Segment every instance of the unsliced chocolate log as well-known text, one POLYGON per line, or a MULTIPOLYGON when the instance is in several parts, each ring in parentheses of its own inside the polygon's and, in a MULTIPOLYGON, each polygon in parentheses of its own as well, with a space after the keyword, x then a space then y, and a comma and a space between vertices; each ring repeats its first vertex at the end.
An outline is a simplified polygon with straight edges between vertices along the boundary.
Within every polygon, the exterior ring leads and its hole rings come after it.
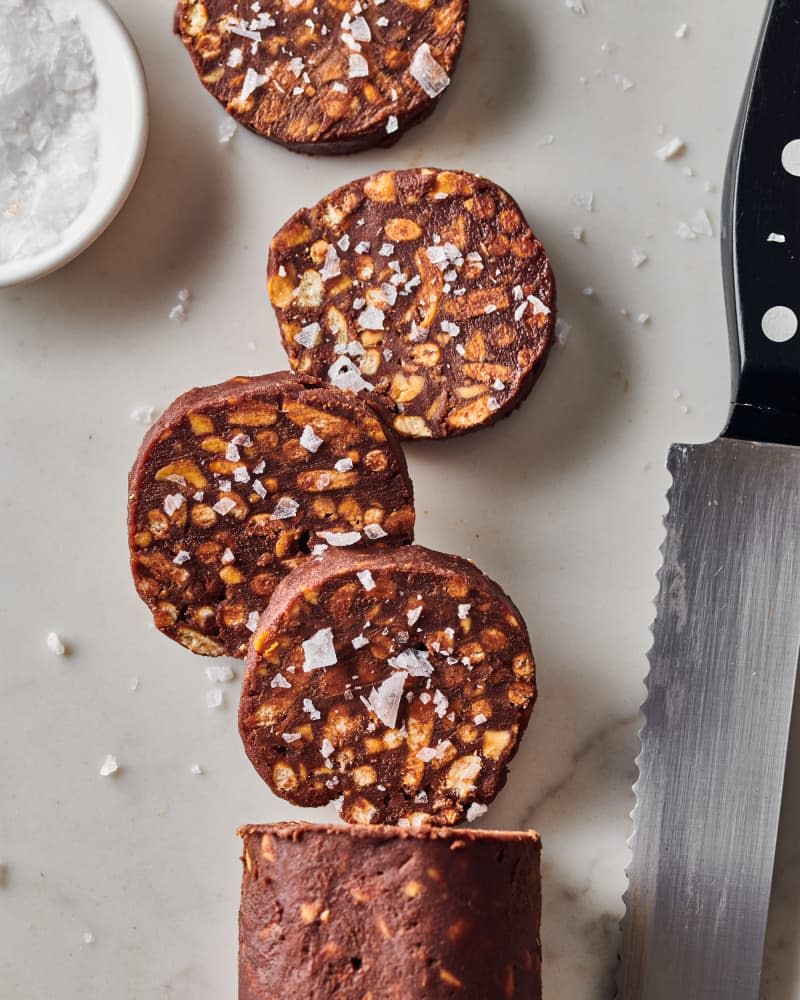
POLYGON ((239 928, 239 1000, 279 1000, 291 997, 307 1000, 541 1000, 540 887, 540 840, 537 834, 432 829, 405 830, 394 827, 284 825, 243 827, 239 832, 244 842, 244 867, 239 928))
POLYGON ((352 152, 381 143, 388 145, 431 113, 449 84, 462 47, 469 0, 282 0, 255 6, 230 0, 179 0, 174 23, 204 85, 229 113, 252 130, 297 152, 334 154, 352 152))
POLYGON ((272 239, 268 267, 269 293, 280 324, 282 340, 293 369, 315 375, 343 388, 380 396, 391 411, 394 429, 407 438, 443 438, 478 429, 506 416, 527 396, 543 367, 555 333, 555 280, 547 257, 511 196, 490 181, 461 171, 416 169, 384 172, 340 187, 312 208, 299 210, 272 239))
POLYGON ((239 727, 249 760, 277 794, 300 806, 319 806, 333 800, 347 822, 449 825, 480 816, 501 788, 536 697, 535 669, 527 631, 518 611, 500 588, 466 560, 415 546, 395 550, 361 552, 331 551, 306 562, 280 584, 251 641, 241 697, 239 727))
POLYGON ((198 654, 243 656, 259 618, 279 580, 306 560, 310 552, 328 545, 363 545, 371 549, 408 543, 413 539, 414 516, 413 491, 401 447, 376 407, 317 380, 282 372, 191 390, 174 401, 146 435, 129 477, 128 523, 132 570, 137 591, 152 610, 155 624, 162 632, 198 654))

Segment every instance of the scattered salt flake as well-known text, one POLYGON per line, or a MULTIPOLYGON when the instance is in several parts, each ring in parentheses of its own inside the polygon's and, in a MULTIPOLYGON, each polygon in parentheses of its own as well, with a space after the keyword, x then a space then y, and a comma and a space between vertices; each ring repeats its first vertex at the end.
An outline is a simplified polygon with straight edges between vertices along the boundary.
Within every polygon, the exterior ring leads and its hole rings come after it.
POLYGON ((315 322, 303 327, 295 336, 295 343, 299 344, 303 347, 310 349, 318 345, 320 339, 321 327, 319 323, 315 322))
POLYGON ((576 206, 583 209, 588 212, 594 212, 594 192, 577 192, 571 196, 571 202, 576 206))
POLYGON ((158 412, 155 407, 146 405, 137 405, 132 408, 129 415, 130 419, 145 426, 150 426, 154 421, 158 412))
POLYGON ((696 240, 697 235, 689 224, 684 221, 681 221, 676 228, 676 235, 680 238, 686 240, 696 240))
POLYGON ((586 15, 586 9, 584 4, 584 0, 565 0, 566 7, 574 13, 581 15, 586 15))
POLYGON ((321 745, 320 750, 321 755, 326 761, 334 753, 335 749, 333 744, 328 738, 324 738, 321 745))
POLYGON ((555 138, 553 134, 545 134, 537 139, 536 142, 537 146, 546 146, 554 144, 555 138))
POLYGON ((457 610, 459 620, 465 620, 468 616, 471 609, 471 604, 467 603, 459 604, 457 610))
POLYGON ((353 648, 357 650, 363 648, 369 644, 369 640, 361 633, 352 640, 352 644, 353 648))
POLYGON ((452 337, 456 337, 461 333, 461 329, 459 325, 450 321, 445 320, 441 322, 441 329, 443 332, 448 334, 452 337))
POLYGON ((233 680, 235 675, 229 664, 213 664, 205 667, 205 674, 208 680, 212 683, 227 683, 233 680))
POLYGON ((180 494, 169 494, 164 497, 163 504, 163 509, 169 518, 178 511, 184 503, 184 497, 180 494))
POLYGON ((243 52, 241 47, 235 47, 230 50, 226 61, 226 65, 231 68, 237 68, 243 63, 243 52))
POLYGON ((641 325, 647 325, 650 321, 651 317, 649 313, 642 312, 637 315, 637 322, 641 325))
POLYGON ((634 268, 638 268, 648 261, 648 255, 640 249, 634 248, 631 252, 631 260, 634 268))
POLYGON ((560 317, 556 319, 555 338, 557 344, 562 347, 567 343, 572 326, 560 317))
POLYGON ((466 814, 466 818, 468 822, 473 822, 488 812, 488 807, 482 803, 473 802, 468 808, 466 814))
POLYGON ((534 295, 527 296, 527 300, 533 307, 534 315, 551 315, 551 309, 544 304, 541 299, 534 295))
POLYGON ((423 610, 423 606, 420 605, 411 609, 407 613, 407 621, 409 626, 413 626, 418 622, 423 610))
POLYGON ((341 274, 340 261, 338 254, 334 245, 330 244, 328 247, 325 259, 322 267, 320 271, 320 275, 324 282, 341 274))
POLYGON ((288 744, 296 741, 302 738, 300 733, 290 733, 286 732, 282 734, 282 739, 288 744))
POLYGON ((386 242, 381 246, 379 251, 379 255, 386 257, 391 257, 394 252, 395 248, 393 244, 386 242))
POLYGON ((578 241, 584 241, 585 232, 584 227, 577 226, 572 228, 572 234, 574 239, 578 241))
POLYGON ((399 122, 397 116, 393 115, 390 115, 387 120, 386 127, 386 133, 391 134, 396 133, 399 129, 399 122))
POLYGON ((678 137, 674 137, 657 150, 655 154, 657 158, 665 162, 678 156, 684 152, 686 148, 685 142, 678 137))
POLYGON ((230 117, 226 117, 219 125, 217 130, 218 140, 219 144, 228 144, 238 129, 238 123, 230 117))
POLYGON ((82 940, 84 944, 89 945, 94 943, 96 939, 94 933, 88 930, 82 933, 82 940))
POLYGON ((62 640, 56 632, 51 632, 47 634, 46 642, 47 646, 51 653, 58 656, 65 656, 66 648, 62 640))
POLYGON ((473 719, 474 725, 480 725, 485 723, 488 721, 486 716, 482 713, 478 713, 473 719))
POLYGON ((635 86, 635 82, 620 74, 615 73, 613 76, 614 82, 621 88, 623 92, 627 92, 635 86))
POLYGON ((402 671, 394 673, 377 688, 372 688, 368 699, 363 699, 366 705, 378 718, 384 725, 394 729, 403 694, 405 681, 408 675, 402 671))
POLYGON ((245 102, 252 94, 257 89, 267 82, 269 76, 260 74, 251 67, 248 67, 243 80, 242 87, 239 97, 239 102, 245 102))
POLYGON ((353 470, 353 461, 349 458, 345 457, 337 461, 334 465, 334 469, 340 473, 344 473, 353 470))
POLYGON ((432 699, 435 713, 439 718, 443 718, 446 715, 449 704, 447 697, 437 688, 432 699))
POLYGON ((686 38, 688 34, 689 28, 688 24, 683 23, 674 31, 674 37, 679 40, 682 40, 686 38))
POLYGON ((404 671, 415 677, 429 677, 433 672, 433 667, 428 658, 427 650, 418 650, 414 648, 409 648, 400 652, 394 657, 390 657, 387 662, 394 669, 404 671))
POLYGON ((255 632, 258 626, 260 615, 259 611, 251 611, 248 616, 246 627, 251 633, 255 632))
POLYGON ((387 532, 378 524, 373 523, 365 525, 363 531, 365 536, 370 540, 376 540, 387 537, 387 532))
POLYGON ((321 713, 316 708, 312 700, 308 698, 303 698, 303 712, 310 716, 311 721, 318 721, 321 717, 321 713))
POLYGON ((316 544, 312 547, 311 554, 313 556, 321 556, 328 550, 329 546, 325 544, 316 544))
POLYGON ((370 251, 371 243, 368 241, 360 241, 355 247, 355 253, 359 255, 365 254, 370 251))
POLYGON ((221 707, 223 702, 223 691, 219 686, 206 691, 206 702, 207 708, 212 709, 221 707))
POLYGON ((450 78, 446 72, 433 56, 428 43, 423 43, 416 49, 409 68, 409 72, 427 95, 432 98, 438 97, 447 87, 450 83, 450 78))
POLYGON ((366 591, 374 590, 376 585, 372 573, 368 570, 364 570, 357 573, 357 577, 366 591))
POLYGON ((273 688, 290 689, 292 686, 284 676, 279 671, 270 682, 270 687, 273 688))
POLYGON ((338 662, 333 641, 333 632, 330 627, 319 630, 302 644, 304 655, 303 671, 308 672, 312 670, 334 665, 338 662))
POLYGON ((582 290, 582 294, 587 297, 592 297, 595 293, 594 288, 589 285, 582 290))
POLYGON ((774 233, 774 232, 767 237, 767 241, 782 244, 786 243, 786 236, 783 234, 774 233))
POLYGON ((190 774, 197 776, 201 776, 205 773, 202 767, 199 763, 192 763, 190 766, 190 774))
POLYGON ((495 412, 500 409, 501 404, 494 396, 490 396, 487 400, 487 409, 491 412, 495 412))
POLYGON ((324 443, 324 440, 316 434, 313 428, 309 425, 305 425, 299 440, 300 445, 309 452, 316 453, 324 443))
POLYGON ((709 216, 705 209, 701 208, 695 214, 692 220, 691 225, 692 230, 698 235, 709 237, 713 237, 713 227, 709 216))
POLYGON ((422 790, 415 795, 414 802, 417 804, 426 804, 428 801, 428 796, 426 791, 422 790))
POLYGON ((136 676, 134 676, 129 679, 128 688, 130 692, 134 693, 139 690, 140 684, 140 679, 136 676))
POLYGON ((118 772, 120 767, 117 759, 114 755, 108 754, 104 759, 99 770, 99 774, 105 777, 110 776, 118 772))
POLYGON ((349 67, 348 76, 352 79, 365 77, 369 77, 369 66, 365 57, 361 54, 357 52, 351 52, 349 58, 349 67))
POLYGON ((294 518, 299 510, 299 503, 293 499, 288 497, 282 497, 278 502, 272 514, 272 518, 276 520, 282 520, 294 518))
POLYGON ((223 552, 221 558, 221 562, 226 565, 235 562, 235 556, 230 548, 226 548, 223 552))
POLYGON ((214 511, 222 516, 225 516, 231 512, 237 505, 235 500, 230 497, 222 497, 211 507, 214 511))
POLYGON ((323 538, 325 542, 334 547, 347 547, 358 543, 361 539, 361 534, 358 532, 344 532, 322 531, 316 531, 317 536, 323 538))
POLYGON ((234 470, 234 481, 241 483, 248 483, 250 480, 250 475, 245 465, 238 465, 234 470))
POLYGON ((225 457, 229 462, 238 462, 240 458, 240 454, 237 445, 233 443, 228 443, 226 448, 225 457))
POLYGON ((338 388, 354 392, 365 390, 369 391, 373 389, 373 385, 362 378, 358 369, 348 357, 342 356, 329 368, 328 375, 330 382, 338 388))

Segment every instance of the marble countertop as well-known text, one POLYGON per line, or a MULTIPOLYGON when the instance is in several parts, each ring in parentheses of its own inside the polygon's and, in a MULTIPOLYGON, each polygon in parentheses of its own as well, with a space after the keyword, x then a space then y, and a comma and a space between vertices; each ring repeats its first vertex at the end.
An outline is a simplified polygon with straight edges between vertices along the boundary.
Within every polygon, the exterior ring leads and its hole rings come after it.
MULTIPOLYGON (((286 366, 263 285, 266 242, 290 212, 349 179, 383 166, 454 165, 487 174, 516 195, 552 258, 558 279, 561 315, 572 328, 525 407, 498 427, 451 443, 407 448, 418 497, 420 542, 471 557, 513 595, 530 625, 539 668, 540 699, 507 786, 480 825, 503 828, 534 826, 543 834, 545 991, 550 999, 607 1000, 612 996, 641 701, 667 485, 664 460, 671 441, 709 441, 722 428, 728 402, 728 353, 718 257, 719 203, 724 160, 764 4, 750 0, 706 0, 701 4, 636 0, 586 0, 583 16, 559 0, 475 0, 461 69, 437 113, 393 148, 342 159, 311 159, 291 154, 240 130, 226 146, 216 140, 223 113, 203 92, 171 28, 171 3, 115 0, 144 58, 150 89, 153 126, 143 174, 125 210, 95 246, 63 271, 35 284, 0 293, 1 634, 0 768, 0 992, 9 998, 218 1000, 235 997, 239 846, 234 830, 241 823, 311 816, 272 797, 245 759, 235 727, 236 681, 225 687, 223 707, 207 709, 203 664, 153 631, 128 576, 125 528, 126 474, 144 428, 128 417, 135 406, 163 407, 186 387, 286 366), (715 235, 686 240, 675 232, 706 210, 715 235), (185 324, 167 316, 183 286, 193 293, 185 324), (664 163, 654 154, 673 136, 686 142, 685 155, 664 163), (69 655, 55 658, 44 643, 51 629, 63 635, 69 655), (113 779, 97 773, 109 752, 121 763, 113 779)), ((800 998, 800 739, 794 740, 787 789, 796 806, 785 810, 762 1000, 800 998)))

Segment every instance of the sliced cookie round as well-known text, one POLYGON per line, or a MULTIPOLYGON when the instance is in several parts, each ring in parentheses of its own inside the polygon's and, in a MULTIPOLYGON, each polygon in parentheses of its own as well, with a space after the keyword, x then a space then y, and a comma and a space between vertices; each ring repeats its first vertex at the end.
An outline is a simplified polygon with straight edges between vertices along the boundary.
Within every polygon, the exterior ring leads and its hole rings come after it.
POLYGON ((311 1000, 541 1000, 540 913, 541 909, 540 840, 536 833, 426 828, 413 830, 384 826, 282 824, 241 828, 243 872, 239 918, 239 1000, 273 1000, 292 997, 311 1000))
POLYGON ((430 114, 450 82, 463 43, 469 0, 274 0, 254 5, 226 0, 178 0, 174 26, 190 54, 203 84, 230 114, 252 130, 297 152, 336 154, 354 152, 380 143, 389 144, 430 114))
POLYGON ((319 806, 333 800, 347 822, 451 825, 480 814, 501 788, 536 698, 535 669, 527 631, 518 611, 501 589, 468 561, 413 545, 392 551, 357 552, 333 551, 307 561, 280 584, 254 635, 248 655, 239 713, 240 732, 250 761, 275 792, 298 806, 319 806))
POLYGON ((376 409, 363 400, 312 379, 287 372, 249 378, 235 378, 220 385, 191 390, 174 401, 146 435, 129 477, 128 525, 132 572, 138 593, 151 609, 157 628, 197 654, 243 657, 253 631, 279 580, 324 547, 360 545, 373 549, 412 542, 414 523, 413 489, 398 440, 376 409))
POLYGON ((464 172, 416 169, 386 172, 352 182, 327 196, 313 208, 299 210, 272 240, 268 268, 269 293, 280 323, 282 339, 292 368, 324 378, 341 387, 380 395, 391 409, 394 428, 405 438, 443 438, 478 429, 508 414, 525 398, 542 368, 554 337, 555 283, 549 261, 514 200, 493 182, 464 172))

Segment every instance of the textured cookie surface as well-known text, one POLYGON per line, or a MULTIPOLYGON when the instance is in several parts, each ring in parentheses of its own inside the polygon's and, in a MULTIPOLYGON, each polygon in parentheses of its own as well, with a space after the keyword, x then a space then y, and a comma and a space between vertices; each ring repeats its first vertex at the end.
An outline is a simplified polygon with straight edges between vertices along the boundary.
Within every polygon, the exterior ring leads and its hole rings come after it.
POLYGON ((231 115, 253 130, 288 147, 305 152, 342 153, 392 141, 431 112, 449 84, 463 43, 469 0, 261 0, 260 4, 227 0, 179 0, 174 24, 191 56, 202 82, 231 115))
POLYGON ((240 706, 240 730, 248 757, 275 792, 299 806, 319 806, 333 800, 347 822, 451 825, 481 815, 502 786, 536 696, 534 664, 526 628, 514 606, 501 589, 467 561, 413 545, 390 551, 331 551, 310 560, 283 581, 258 626, 249 650, 240 706))
POLYGON ((414 831, 388 827, 330 827, 284 824, 277 826, 250 826, 242 829, 244 866, 239 925, 239 1000, 276 1000, 285 996, 318 1000, 454 1000, 541 1000, 540 885, 540 840, 536 834, 430 829, 414 831))
POLYGON ((505 416, 526 397, 545 362, 554 334, 555 284, 549 261, 511 196, 489 181, 464 172, 417 169, 386 172, 353 182, 330 194, 313 208, 299 210, 272 240, 268 269, 269 291, 291 366, 347 388, 380 396, 392 413, 393 426, 403 437, 440 438, 475 430, 505 416))
POLYGON ((287 372, 250 378, 237 378, 217 386, 194 389, 178 398, 148 432, 130 475, 128 521, 132 571, 139 594, 151 608, 156 627, 197 654, 243 656, 261 613, 280 579, 304 561, 317 546, 356 545, 378 548, 412 541, 414 518, 412 487, 396 436, 365 401, 314 380, 287 372))

